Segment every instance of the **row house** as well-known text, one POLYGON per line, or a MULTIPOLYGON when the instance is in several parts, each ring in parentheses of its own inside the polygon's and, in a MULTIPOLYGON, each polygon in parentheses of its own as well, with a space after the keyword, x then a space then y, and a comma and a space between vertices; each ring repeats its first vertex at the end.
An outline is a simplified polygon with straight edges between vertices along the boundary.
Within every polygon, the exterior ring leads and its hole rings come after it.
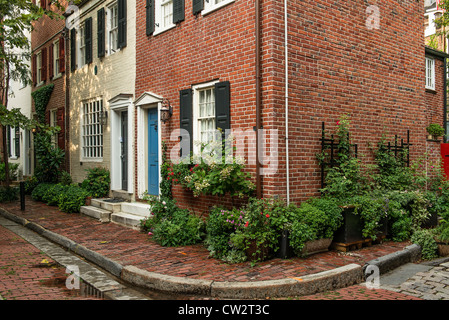
POLYGON ((134 117, 133 106, 136 70, 135 35, 136 0, 111 0, 109 1, 86 1, 79 5, 70 17, 74 24, 69 28, 70 54, 70 131, 70 152, 71 174, 74 182, 80 182, 86 178, 86 169, 103 166, 111 171, 111 190, 119 192, 122 197, 128 197, 128 193, 133 194, 133 140, 134 134, 132 125, 134 117))
MULTIPOLYGON (((263 129, 266 136, 277 134, 277 147, 273 144, 266 153, 275 155, 275 170, 266 170, 269 164, 249 163, 248 168, 256 181, 259 197, 281 197, 296 203, 319 194, 321 172, 315 155, 321 151, 320 139, 323 122, 328 130, 332 130, 341 115, 349 114, 352 120, 353 142, 359 145, 359 156, 372 159, 369 145, 378 141, 383 133, 404 138, 410 131, 411 159, 417 158, 427 147, 425 128, 430 122, 426 105, 424 28, 423 23, 423 3, 412 0, 400 1, 378 1, 372 4, 362 1, 330 3, 325 1, 300 1, 192 0, 178 1, 149 0, 137 3, 136 56, 136 154, 135 189, 139 194, 148 188, 159 176, 152 176, 149 169, 160 164, 161 143, 166 140, 169 151, 180 146, 178 135, 172 133, 177 129, 185 129, 193 141, 208 142, 210 129, 219 128, 246 132, 263 129), (157 119, 156 134, 148 134, 154 126, 151 120, 164 105, 164 101, 169 101, 173 111, 171 119, 164 124, 157 119), (159 154, 159 163, 146 147, 152 145, 159 154)), ((174 195, 180 205, 199 211, 206 211, 210 205, 228 200, 209 197, 194 198, 190 192, 175 185, 174 195)), ((262 148, 256 141, 245 146, 247 156, 262 148)), ((442 106, 436 111, 441 121, 443 112, 442 106)))
MULTIPOLYGON (((45 113, 46 123, 52 126, 58 126, 62 129, 57 133, 53 139, 54 144, 65 151, 66 155, 69 155, 68 144, 68 119, 66 116, 69 106, 68 95, 69 76, 66 66, 67 61, 66 57, 67 39, 66 25, 64 19, 53 19, 46 16, 44 16, 34 23, 34 28, 31 34, 31 50, 32 54, 31 58, 32 92, 36 91, 47 85, 54 85, 45 113)), ((56 5, 47 0, 32 0, 36 5, 48 10, 63 14, 56 5)), ((62 169, 69 170, 70 166, 68 156, 66 156, 62 169)), ((32 105, 32 114, 35 115, 35 107, 33 100, 32 105)), ((34 157, 33 155, 31 168, 35 168, 34 157)), ((67 1, 60 1, 62 6, 67 6, 67 1)), ((31 152, 34 146, 31 143, 31 152)))
MULTIPOLYGON (((332 130, 341 115, 349 113, 352 123, 353 142, 359 146, 359 156, 372 161, 370 146, 384 134, 406 138, 408 132, 412 146, 410 157, 414 159, 423 154, 430 142, 426 140, 426 126, 435 121, 443 125, 445 121, 445 54, 424 46, 423 3, 413 0, 395 1, 379 0, 374 5, 360 0, 350 2, 249 0, 123 0, 95 1, 83 1, 70 17, 75 23, 68 31, 70 87, 69 93, 70 109, 70 171, 75 181, 80 183, 85 177, 85 169, 103 165, 111 170, 111 192, 139 201, 144 194, 159 195, 160 171, 164 142, 171 157, 198 151, 197 141, 207 143, 213 140, 212 132, 217 129, 243 133, 245 137, 244 152, 248 160, 247 168, 257 185, 256 194, 261 197, 281 197, 295 203, 320 194, 321 172, 315 155, 321 151, 320 139, 324 122, 326 130, 332 130), (268 155, 269 161, 253 161, 255 153, 268 155), (160 119, 166 107, 170 110, 170 119, 160 119), (254 138, 262 135, 269 138, 270 143, 254 138)), ((180 206, 204 213, 213 203, 230 204, 230 199, 207 196, 194 198, 191 192, 174 185, 173 193, 180 206)))

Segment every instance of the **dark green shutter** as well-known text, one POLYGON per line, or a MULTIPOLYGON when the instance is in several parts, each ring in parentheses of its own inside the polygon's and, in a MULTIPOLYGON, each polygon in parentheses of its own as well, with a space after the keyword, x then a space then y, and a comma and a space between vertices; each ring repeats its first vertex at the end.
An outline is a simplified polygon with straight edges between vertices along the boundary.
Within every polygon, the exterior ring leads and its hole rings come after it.
POLYGON ((126 47, 127 43, 127 17, 126 4, 126 0, 118 0, 118 48, 122 48, 126 47))
POLYGON ((152 34, 154 32, 155 28, 155 15, 154 4, 154 0, 146 0, 146 35, 148 36, 152 34))
POLYGON ((173 23, 175 24, 184 20, 185 18, 184 8, 185 6, 185 1, 183 0, 173 0, 173 23))
POLYGON ((20 157, 20 127, 15 127, 15 155, 16 157, 20 157))
MULTIPOLYGON (((181 139, 186 139, 186 138, 190 139, 190 151, 192 151, 193 143, 193 132, 192 127, 193 123, 192 96, 192 89, 185 89, 180 91, 180 128, 187 131, 181 134, 181 139), (186 134, 186 132, 189 133, 187 137, 182 134, 186 134)), ((180 154, 181 157, 189 155, 185 152, 180 154)))
POLYGON ((204 8, 204 0, 193 0, 192 4, 193 14, 195 15, 201 12, 204 8))
POLYGON ((226 131, 224 130, 230 129, 230 84, 229 80, 224 82, 220 82, 215 84, 215 105, 216 125, 216 129, 221 128, 223 135, 223 139, 226 138, 226 131))
POLYGON ((88 64, 92 62, 92 19, 91 17, 85 20, 85 63, 88 64))
POLYGON ((74 28, 70 30, 70 45, 71 63, 71 71, 74 71, 76 68, 76 32, 75 28, 74 28))
POLYGON ((106 9, 102 8, 97 12, 97 45, 98 57, 104 57, 105 55, 105 10, 106 9))

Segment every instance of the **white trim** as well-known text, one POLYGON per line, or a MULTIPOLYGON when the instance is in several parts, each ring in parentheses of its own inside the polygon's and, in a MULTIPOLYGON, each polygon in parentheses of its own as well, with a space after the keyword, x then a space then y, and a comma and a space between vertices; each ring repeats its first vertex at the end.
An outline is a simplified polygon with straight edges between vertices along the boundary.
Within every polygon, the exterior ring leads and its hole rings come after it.
MULTIPOLYGON (((148 152, 147 148, 148 142, 148 110, 151 109, 157 108, 158 112, 158 164, 159 183, 161 180, 161 174, 162 154, 161 131, 160 111, 162 104, 161 99, 158 100, 148 104, 141 103, 146 98, 153 98, 157 96, 147 92, 136 100, 135 105, 137 108, 137 178, 137 193, 136 197, 141 197, 148 188, 148 161, 147 163, 148 152)), ((160 194, 160 183, 159 184, 159 189, 158 193, 160 194)))
POLYGON ((173 22, 173 17, 171 20, 171 24, 170 22, 167 26, 163 26, 163 21, 162 10, 162 6, 168 3, 169 2, 171 2, 172 12, 172 16, 173 14, 173 0, 156 0, 155 3, 155 29, 153 33, 153 36, 160 34, 169 30, 177 26, 173 22))
MULTIPOLYGON (((204 9, 201 13, 203 16, 215 11, 223 7, 235 2, 235 0, 225 0, 217 4, 208 4, 208 2, 206 0, 205 3, 204 9)), ((211 1, 213 0, 208 0, 211 1)))
POLYGON ((426 89, 435 90, 435 59, 433 58, 425 56, 425 67, 426 71, 425 76, 425 87, 426 89), (431 63, 430 67, 429 65, 429 63, 431 63))
MULTIPOLYGON (((104 137, 105 129, 106 128, 102 127, 102 139, 101 150, 102 156, 100 157, 84 157, 84 138, 83 127, 84 123, 83 119, 84 115, 84 104, 89 103, 100 101, 102 105, 102 110, 106 110, 105 102, 102 97, 98 97, 98 98, 89 99, 82 101, 81 100, 80 113, 79 129, 80 147, 80 162, 103 162, 104 156, 104 137)), ((100 128, 103 125, 99 124, 100 128)))
POLYGON ((128 180, 127 193, 134 193, 133 187, 134 183, 134 134, 133 130, 134 112, 134 106, 132 100, 132 95, 119 95, 107 101, 109 102, 110 115, 111 153, 111 190, 122 190, 121 160, 116 157, 120 154, 121 112, 128 111, 128 180))
POLYGON ((198 110, 199 102, 199 96, 198 91, 204 89, 210 88, 214 88, 215 84, 219 82, 220 81, 216 80, 214 81, 213 81, 192 86, 193 101, 191 102, 193 103, 192 108, 192 135, 191 139, 193 139, 193 152, 195 153, 199 152, 198 147, 198 146, 195 142, 201 141, 200 140, 198 124, 198 114, 199 108, 198 110))
POLYGON ((59 39, 53 42, 53 62, 52 60, 53 68, 53 80, 58 78, 62 75, 61 74, 59 67, 59 59, 60 43, 59 39), (57 74, 56 71, 56 70, 58 70, 57 74))

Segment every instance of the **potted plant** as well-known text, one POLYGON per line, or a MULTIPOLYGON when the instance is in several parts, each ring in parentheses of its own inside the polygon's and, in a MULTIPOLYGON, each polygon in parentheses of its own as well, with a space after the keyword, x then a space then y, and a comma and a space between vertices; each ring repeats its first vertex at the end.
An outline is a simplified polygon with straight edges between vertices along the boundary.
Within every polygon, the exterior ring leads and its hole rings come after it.
POLYGON ((341 208, 331 199, 319 198, 315 198, 303 203, 298 209, 295 222, 292 224, 291 239, 291 244, 295 253, 299 256, 306 256, 320 252, 327 251, 333 240, 334 233, 340 226, 342 222, 341 208))
POLYGON ((445 131, 443 127, 440 125, 436 123, 431 123, 426 129, 426 130, 428 134, 428 140, 435 140, 439 137, 444 135, 445 131))

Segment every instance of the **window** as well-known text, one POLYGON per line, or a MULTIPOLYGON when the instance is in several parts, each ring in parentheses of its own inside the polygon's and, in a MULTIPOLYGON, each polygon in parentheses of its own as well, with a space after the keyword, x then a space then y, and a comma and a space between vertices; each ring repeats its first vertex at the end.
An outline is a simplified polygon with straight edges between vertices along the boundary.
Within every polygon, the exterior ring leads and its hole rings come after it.
POLYGON ((108 17, 109 15, 109 33, 108 38, 109 54, 111 54, 118 50, 118 4, 116 3, 110 7, 109 8, 108 17))
POLYGON ((84 24, 80 26, 79 33, 79 44, 80 42, 79 49, 79 66, 83 66, 85 64, 86 58, 86 41, 85 43, 86 35, 85 31, 85 26, 84 24))
POLYGON ((60 44, 59 39, 53 43, 53 59, 52 64, 53 62, 53 68, 55 77, 59 76, 61 72, 60 71, 60 44))
POLYGON ((227 80, 223 82, 215 82, 196 85, 191 88, 180 91, 180 115, 181 141, 188 138, 190 143, 190 150, 181 150, 181 156, 189 154, 191 150, 198 152, 198 144, 193 142, 200 142, 205 145, 217 139, 217 129, 221 129, 224 138, 227 129, 230 129, 230 84, 227 80))
POLYGON ((36 55, 36 66, 37 70, 36 77, 37 75, 36 81, 37 85, 41 84, 43 82, 42 77, 42 52, 38 52, 36 55))
POLYGON ((155 34, 163 32, 175 26, 173 22, 173 0, 156 0, 155 11, 155 34))
POLYGON ((101 159, 103 156, 103 128, 100 122, 100 116, 103 111, 103 100, 93 100, 95 101, 85 102, 82 105, 82 126, 81 130, 82 136, 82 157, 86 159, 101 159))
POLYGON ((216 10, 229 4, 234 2, 236 0, 205 0, 204 5, 204 9, 202 12, 203 15, 216 10))
POLYGON ((7 135, 6 140, 7 140, 7 144, 8 154, 10 158, 15 159, 19 158, 20 156, 20 129, 19 127, 15 127, 7 126, 6 131, 7 135))
POLYGON ((435 89, 435 60, 432 58, 427 57, 425 58, 426 64, 426 89, 436 90, 435 89))
POLYGON ((197 90, 198 98, 197 104, 195 106, 194 113, 197 122, 196 126, 197 130, 196 129, 197 134, 194 138, 194 141, 200 141, 203 145, 215 140, 214 137, 216 128, 215 123, 215 100, 214 87, 210 87, 203 89, 197 90))

